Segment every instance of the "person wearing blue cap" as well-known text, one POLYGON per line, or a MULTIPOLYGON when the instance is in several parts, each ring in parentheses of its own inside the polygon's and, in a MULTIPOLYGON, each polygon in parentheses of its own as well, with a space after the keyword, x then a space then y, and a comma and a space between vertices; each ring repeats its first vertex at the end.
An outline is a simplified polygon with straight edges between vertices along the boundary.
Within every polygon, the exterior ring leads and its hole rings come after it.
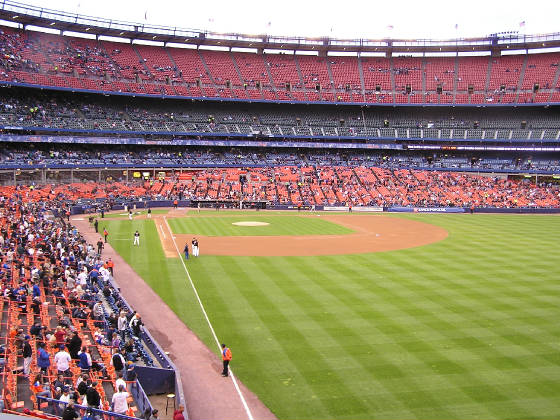
POLYGON ((67 404, 70 403, 71 399, 70 390, 69 386, 64 386, 62 389, 62 394, 59 398, 60 403, 59 406, 62 411, 66 408, 67 404))
POLYGON ((29 344, 30 337, 29 335, 25 335, 22 348, 23 364, 23 373, 27 378, 30 372, 30 367, 32 359, 32 349, 30 343, 29 344))

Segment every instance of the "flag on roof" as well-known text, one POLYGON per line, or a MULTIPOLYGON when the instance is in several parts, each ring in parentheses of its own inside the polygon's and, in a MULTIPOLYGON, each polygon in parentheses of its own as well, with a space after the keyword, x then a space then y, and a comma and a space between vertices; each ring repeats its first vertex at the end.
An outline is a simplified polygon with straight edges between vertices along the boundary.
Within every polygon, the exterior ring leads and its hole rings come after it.
POLYGON ((387 29, 391 30, 395 28, 394 27, 393 25, 389 25, 388 24, 387 29))
POLYGON ((520 27, 524 27, 526 23, 525 19, 523 22, 522 20, 519 24, 520 27))
POLYGON ((455 30, 457 30, 459 25, 456 23, 454 26, 455 30))

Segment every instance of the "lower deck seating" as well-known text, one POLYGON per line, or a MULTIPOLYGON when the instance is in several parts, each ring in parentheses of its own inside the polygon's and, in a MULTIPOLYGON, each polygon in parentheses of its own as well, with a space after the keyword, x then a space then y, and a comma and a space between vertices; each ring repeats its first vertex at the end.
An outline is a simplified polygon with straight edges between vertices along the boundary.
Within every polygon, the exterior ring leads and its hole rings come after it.
MULTIPOLYGON (((134 364, 154 365, 154 360, 144 345, 142 328, 132 330, 128 324, 134 315, 112 285, 110 271, 92 246, 87 244, 75 229, 61 218, 47 219, 42 217, 44 212, 51 209, 40 193, 25 205, 16 200, 17 193, 7 197, 8 188, 1 191, 4 210, 0 225, 5 241, 1 258, 0 280, 2 291, 0 299, 0 337, 5 361, 1 386, 3 399, 8 410, 30 413, 44 417, 50 414, 61 415, 61 408, 58 402, 41 400, 40 396, 57 400, 62 396, 62 388, 68 387, 76 402, 83 402, 77 391, 79 379, 85 375, 89 387, 95 388, 101 399, 100 408, 108 411, 118 375, 111 362, 113 351, 120 351, 130 363, 123 371, 129 386, 135 386, 134 364), (113 340, 113 333, 116 329, 116 314, 128 314, 126 330, 121 331, 121 340, 113 340), (59 370, 65 368, 57 363, 57 353, 67 350, 72 360, 62 377, 59 370), (93 364, 87 369, 78 361, 87 354, 93 364), (29 363, 24 359, 22 350, 26 348, 28 342, 32 354, 29 363)), ((130 415, 136 406, 135 401, 129 397, 130 415)), ((87 186, 78 185, 76 191, 87 193, 87 186)), ((60 213, 61 208, 52 208, 55 213, 60 213)))
POLYGON ((560 185, 547 182, 536 184, 527 180, 512 179, 502 176, 497 177, 445 171, 444 167, 467 168, 506 168, 512 163, 522 171, 534 168, 544 168, 552 163, 528 160, 514 162, 510 159, 483 159, 473 162, 465 158, 435 158, 428 163, 420 157, 416 160, 397 156, 390 158, 386 156, 381 159, 365 161, 352 159, 332 165, 319 164, 295 165, 280 165, 250 168, 218 168, 191 170, 168 176, 163 180, 154 182, 134 183, 119 182, 99 185, 94 183, 53 186, 49 185, 35 188, 5 186, 0 188, 0 193, 7 197, 24 196, 31 201, 52 200, 86 200, 89 206, 98 208, 110 206, 117 201, 123 205, 132 199, 155 200, 228 201, 232 203, 263 201, 275 204, 312 205, 438 206, 531 207, 560 207, 560 185), (412 169, 415 167, 429 167, 438 170, 412 169))

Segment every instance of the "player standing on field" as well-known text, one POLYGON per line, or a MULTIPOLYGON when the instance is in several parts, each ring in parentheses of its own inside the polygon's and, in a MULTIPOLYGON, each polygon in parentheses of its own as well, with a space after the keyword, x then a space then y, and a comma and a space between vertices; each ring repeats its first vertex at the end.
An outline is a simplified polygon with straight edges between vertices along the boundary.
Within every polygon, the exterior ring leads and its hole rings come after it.
POLYGON ((232 354, 230 349, 224 344, 221 344, 222 351, 220 352, 222 353, 223 367, 222 376, 227 377, 229 374, 229 364, 232 358, 232 354))
POLYGON ((138 230, 136 230, 136 232, 134 234, 134 241, 133 245, 135 246, 139 246, 140 244, 140 235, 138 230))
POLYGON ((193 238, 192 243, 192 250, 193 256, 198 257, 199 255, 199 249, 198 240, 195 238, 193 238))

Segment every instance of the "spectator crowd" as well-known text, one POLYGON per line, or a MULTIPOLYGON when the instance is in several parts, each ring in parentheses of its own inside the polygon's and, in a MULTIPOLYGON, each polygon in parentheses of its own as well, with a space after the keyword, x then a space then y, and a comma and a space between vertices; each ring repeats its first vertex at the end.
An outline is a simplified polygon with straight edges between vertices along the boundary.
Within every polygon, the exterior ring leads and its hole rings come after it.
MULTIPOLYGON (((0 281, 3 336, 7 338, 0 348, 3 372, 2 389, 2 408, 15 412, 38 415, 53 414, 68 420, 100 410, 135 416, 135 405, 131 391, 136 381, 135 364, 154 364, 147 357, 142 343, 143 325, 139 314, 130 311, 113 285, 108 262, 65 220, 67 209, 55 201, 28 201, 18 191, 9 196, 0 195, 0 281)), ((151 411, 145 414, 145 418, 154 418, 151 411)))

